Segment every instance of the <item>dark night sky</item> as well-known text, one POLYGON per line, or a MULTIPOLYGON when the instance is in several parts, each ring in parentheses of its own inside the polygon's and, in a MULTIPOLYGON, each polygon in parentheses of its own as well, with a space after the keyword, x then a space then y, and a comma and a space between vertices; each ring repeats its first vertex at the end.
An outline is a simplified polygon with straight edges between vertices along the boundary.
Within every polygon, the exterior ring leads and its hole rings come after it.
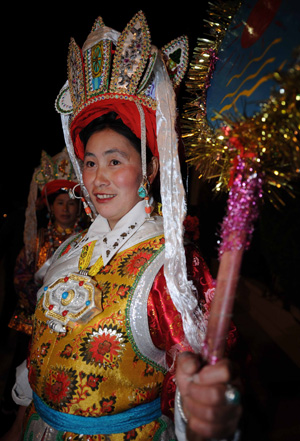
POLYGON ((64 147, 64 143, 59 116, 54 109, 54 101, 60 89, 66 81, 67 70, 66 61, 70 38, 74 37, 81 48, 97 16, 101 15, 106 25, 120 31, 125 27, 135 13, 142 9, 146 16, 150 29, 153 44, 160 47, 182 34, 189 36, 191 53, 195 46, 197 37, 203 37, 203 19, 206 9, 207 1, 201 2, 203 9, 197 11, 192 7, 183 9, 175 8, 174 3, 164 3, 163 11, 157 7, 163 3, 150 1, 144 6, 143 2, 125 2, 116 7, 115 2, 105 2, 103 7, 100 2, 86 2, 87 7, 83 9, 67 4, 52 2, 41 10, 22 2, 16 11, 13 4, 9 5, 6 18, 10 23, 10 31, 2 37, 2 50, 4 50, 4 66, 3 102, 5 111, 2 129, 2 148, 1 179, 2 196, 1 213, 10 210, 14 200, 19 205, 26 204, 30 181, 34 168, 39 165, 41 150, 45 150, 52 156, 64 147))

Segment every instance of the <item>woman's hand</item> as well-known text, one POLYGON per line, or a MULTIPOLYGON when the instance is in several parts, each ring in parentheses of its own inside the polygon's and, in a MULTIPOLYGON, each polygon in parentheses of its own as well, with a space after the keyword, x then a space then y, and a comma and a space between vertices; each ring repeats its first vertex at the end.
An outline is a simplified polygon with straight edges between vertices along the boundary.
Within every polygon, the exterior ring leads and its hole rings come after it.
POLYGON ((230 397, 226 397, 229 384, 238 388, 239 381, 234 377, 229 360, 225 359, 218 362, 214 365, 206 365, 201 369, 201 361, 197 355, 189 353, 182 353, 178 359, 176 373, 176 381, 180 392, 183 411, 188 421, 187 426, 187 436, 189 440, 222 439, 232 436, 236 431, 242 410, 238 399, 236 399, 237 403, 230 401, 230 397))

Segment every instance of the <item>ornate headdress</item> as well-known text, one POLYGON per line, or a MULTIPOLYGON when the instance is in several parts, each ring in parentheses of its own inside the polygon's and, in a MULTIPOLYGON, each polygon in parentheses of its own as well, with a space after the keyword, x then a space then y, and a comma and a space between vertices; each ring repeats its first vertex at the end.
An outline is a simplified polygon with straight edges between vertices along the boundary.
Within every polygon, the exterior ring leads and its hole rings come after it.
POLYGON ((57 97, 56 108, 61 115, 66 144, 85 197, 95 212, 82 181, 80 162, 83 157, 84 150, 79 134, 92 120, 113 110, 142 142, 142 162, 144 166, 143 153, 146 141, 154 156, 159 157, 162 207, 166 245, 166 258, 164 268, 165 275, 170 294, 176 307, 182 316, 185 333, 192 347, 199 347, 199 328, 196 328, 195 312, 197 308, 197 301, 192 285, 187 279, 185 253, 183 245, 183 222, 186 212, 185 192, 182 181, 178 151, 178 140, 175 128, 177 118, 176 109, 175 90, 185 74, 188 63, 188 39, 184 36, 176 39, 159 50, 151 44, 149 29, 144 14, 140 11, 132 19, 121 33, 105 26, 101 18, 97 19, 82 49, 71 39, 68 58, 68 80, 57 97))
POLYGON ((56 192, 62 189, 72 189, 77 183, 76 177, 73 166, 70 160, 66 147, 61 152, 52 157, 50 157, 43 149, 41 156, 41 164, 35 169, 32 177, 25 216, 24 237, 24 241, 27 259, 30 264, 34 255, 37 232, 36 205, 38 194, 40 190, 42 202, 48 206, 47 196, 56 192))
POLYGON ((33 179, 37 186, 41 192, 41 196, 43 200, 46 200, 47 196, 63 188, 73 188, 77 183, 75 173, 66 148, 65 147, 62 151, 53 157, 50 157, 43 149, 41 157, 41 165, 34 171, 33 179))

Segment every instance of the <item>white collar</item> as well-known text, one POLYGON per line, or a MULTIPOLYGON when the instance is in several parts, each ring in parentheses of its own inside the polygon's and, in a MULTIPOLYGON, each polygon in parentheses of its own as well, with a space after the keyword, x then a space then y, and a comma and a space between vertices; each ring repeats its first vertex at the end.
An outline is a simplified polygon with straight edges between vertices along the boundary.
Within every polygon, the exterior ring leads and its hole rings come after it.
POLYGON ((112 231, 106 219, 99 215, 91 225, 88 231, 81 241, 77 243, 71 248, 69 252, 54 261, 46 275, 44 282, 49 283, 49 280, 60 277, 65 272, 78 271, 78 260, 82 249, 84 245, 92 241, 96 241, 90 265, 94 264, 101 255, 105 266, 119 250, 123 250, 131 247, 143 241, 159 235, 163 234, 163 217, 158 215, 147 221, 145 210, 145 201, 141 201, 134 206, 115 226, 112 231))
POLYGON ((118 251, 146 221, 145 205, 145 201, 140 201, 124 216, 120 219, 111 231, 108 221, 99 214, 90 227, 86 235, 78 245, 81 249, 86 243, 96 240, 97 244, 97 256, 93 256, 93 260, 98 258, 101 253, 102 257, 105 266, 109 261, 118 251))

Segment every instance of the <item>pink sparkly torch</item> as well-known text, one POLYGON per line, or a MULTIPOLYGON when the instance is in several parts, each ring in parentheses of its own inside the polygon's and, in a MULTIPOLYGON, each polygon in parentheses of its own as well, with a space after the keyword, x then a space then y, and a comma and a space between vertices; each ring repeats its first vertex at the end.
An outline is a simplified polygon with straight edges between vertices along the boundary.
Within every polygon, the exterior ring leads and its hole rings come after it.
POLYGON ((214 364, 223 357, 226 346, 226 341, 232 316, 232 312, 243 253, 245 249, 249 246, 254 228, 254 224, 259 214, 259 201, 262 196, 262 178, 238 155, 234 169, 234 179, 229 194, 227 204, 227 212, 223 220, 221 231, 221 243, 219 251, 220 264, 217 276, 215 295, 211 305, 210 316, 205 340, 203 346, 203 356, 209 364, 214 364))

